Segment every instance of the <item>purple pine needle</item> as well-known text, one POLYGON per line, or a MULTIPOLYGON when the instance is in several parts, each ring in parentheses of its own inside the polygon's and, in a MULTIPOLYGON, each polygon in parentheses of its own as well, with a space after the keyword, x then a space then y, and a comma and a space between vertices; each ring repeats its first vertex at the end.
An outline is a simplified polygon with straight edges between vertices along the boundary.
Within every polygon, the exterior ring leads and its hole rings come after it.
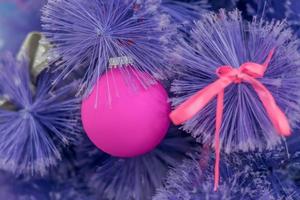
MULTIPOLYGON (((248 200, 254 199, 265 200, 265 199, 272 200, 284 199, 295 200, 300 197, 299 189, 295 185, 282 171, 271 171, 262 163, 258 164, 257 168, 253 167, 256 159, 261 160, 253 154, 252 157, 247 157, 242 156, 243 160, 240 159, 242 154, 232 154, 229 156, 223 158, 221 166, 221 184, 217 192, 213 192, 213 168, 209 167, 206 169, 201 167, 199 159, 186 159, 182 164, 171 170, 163 187, 159 189, 157 194, 153 200, 192 200, 196 199, 237 200, 243 199, 248 200)), ((210 163, 214 162, 212 158, 209 162, 210 163)))
POLYGON ((75 83, 59 87, 50 92, 52 88, 50 74, 45 72, 40 75, 38 79, 36 88, 31 84, 28 66, 28 64, 25 60, 18 62, 13 58, 11 54, 4 54, 0 60, 0 97, 8 102, 0 107, 0 167, 17 174, 21 173, 30 174, 45 174, 48 168, 55 165, 61 157, 60 150, 61 146, 67 145, 74 140, 79 130, 79 117, 80 102, 78 98, 74 98, 75 83))
POLYGON ((95 191, 97 198, 103 200, 113 200, 136 199, 150 200, 152 197, 156 189, 162 186, 162 183, 170 167, 175 167, 180 163, 182 159, 186 157, 186 153, 190 152, 199 148, 195 141, 191 137, 181 135, 184 134, 173 127, 166 138, 156 149, 149 153, 138 157, 125 159, 113 157, 111 157, 105 154, 91 146, 90 150, 86 150, 86 152, 92 152, 88 158, 86 155, 86 162, 80 163, 84 165, 82 173, 86 177, 89 182, 89 186, 95 191), (97 165, 98 167, 97 171, 94 170, 97 165), (94 162, 90 162, 93 158, 94 162))
POLYGON ((209 0, 209 3, 213 6, 211 7, 215 10, 218 10, 222 8, 222 9, 231 10, 232 10, 232 9, 237 7, 237 2, 238 4, 239 0, 209 0))
MULTIPOLYGON (((92 0, 88 1, 76 0, 67 0, 61 1, 53 0, 49 0, 47 5, 43 9, 43 14, 42 18, 44 33, 47 38, 53 45, 53 55, 58 55, 63 58, 58 68, 62 68, 62 73, 56 80, 62 79, 78 68, 85 68, 85 73, 82 79, 81 90, 86 89, 90 90, 98 78, 108 70, 109 60, 111 58, 127 56, 132 59, 134 63, 134 67, 151 75, 158 79, 164 79, 168 73, 166 59, 168 39, 174 32, 169 30, 171 28, 169 16, 155 12, 155 7, 142 1, 134 0, 92 0)), ((149 84, 148 81, 139 76, 141 82, 149 84)))
POLYGON ((240 4, 246 7, 246 12, 242 14, 247 14, 247 17, 251 18, 255 16, 257 16, 261 17, 265 19, 272 20, 276 19, 277 20, 286 20, 287 22, 293 29, 297 34, 299 37, 300 33, 299 29, 300 25, 300 16, 299 12, 300 6, 300 1, 296 0, 280 0, 282 1, 274 0, 248 0, 240 4))
MULTIPOLYGON (((189 97, 218 79, 215 72, 218 67, 225 65, 230 65, 235 68, 248 61, 262 63, 266 58, 272 48, 277 49, 264 76, 259 81, 264 84, 271 93, 279 106, 287 116, 292 127, 296 127, 297 122, 300 118, 300 94, 299 90, 300 80, 300 56, 298 51, 299 43, 293 34, 291 30, 287 28, 285 22, 274 21, 268 22, 254 18, 252 22, 248 22, 243 20, 239 11, 235 11, 226 13, 222 10, 216 14, 207 14, 202 21, 197 21, 191 33, 192 39, 188 41, 179 39, 179 45, 175 48, 172 56, 178 65, 178 74, 179 78, 173 82, 171 91, 177 96, 172 99, 174 108, 189 98, 189 97)), ((266 148, 269 149, 281 142, 281 137, 277 134, 258 97, 251 85, 243 83, 241 84, 233 84, 225 89, 224 110, 221 134, 221 145, 226 152, 241 150, 245 151, 257 149, 261 150, 266 148)), ((214 100, 195 116, 183 125, 183 129, 189 132, 201 141, 208 142, 214 144, 215 119, 216 107, 216 100, 214 100)))
POLYGON ((300 16, 299 10, 300 8, 300 2, 296 0, 288 0, 286 4, 285 5, 286 9, 286 13, 285 14, 289 23, 293 25, 297 31, 297 32, 299 36, 300 16))
POLYGON ((64 181, 60 182, 54 182, 50 191, 49 194, 51 200, 93 200, 100 199, 102 198, 97 198, 91 194, 89 189, 87 188, 86 183, 81 180, 82 177, 76 177, 72 178, 66 179, 64 181))
POLYGON ((162 11, 168 13, 176 23, 188 24, 194 21, 194 20, 198 20, 204 12, 207 12, 204 10, 209 8, 207 0, 203 0, 188 2, 183 2, 179 0, 162 0, 161 3, 161 7, 162 11))
POLYGON ((153 200, 182 200, 205 199, 214 200, 225 199, 223 200, 229 199, 230 195, 230 188, 223 184, 221 184, 217 192, 213 192, 213 179, 212 173, 202 169, 199 161, 191 159, 185 159, 181 165, 177 166, 169 172, 163 187, 157 190, 157 194, 154 196, 153 200))
POLYGON ((48 193, 50 187, 49 183, 45 180, 35 179, 25 179, 21 177, 16 177, 9 173, 2 171, 0 171, 0 193, 1 199, 14 200, 50 200, 48 193))
POLYGON ((241 176, 236 181, 238 187, 232 190, 234 193, 235 199, 238 199, 247 197, 250 199, 255 199, 261 196, 264 197, 259 199, 265 199, 265 198, 277 200, 278 199, 282 200, 285 199, 291 200, 295 200, 300 198, 300 192, 295 183, 290 177, 287 170, 286 171, 287 164, 291 162, 290 157, 286 153, 284 145, 280 145, 275 150, 259 152, 249 153, 245 153, 241 152, 236 154, 232 154, 226 157, 226 161, 230 170, 229 177, 240 172, 241 176), (243 169, 247 169, 248 172, 243 171, 243 169), (263 195, 260 194, 267 194, 263 195))

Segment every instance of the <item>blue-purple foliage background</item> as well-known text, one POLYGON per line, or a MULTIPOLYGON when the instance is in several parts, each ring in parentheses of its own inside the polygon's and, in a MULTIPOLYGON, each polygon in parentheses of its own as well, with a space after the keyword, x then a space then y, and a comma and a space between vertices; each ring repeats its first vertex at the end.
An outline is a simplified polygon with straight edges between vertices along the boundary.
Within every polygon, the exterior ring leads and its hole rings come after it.
MULTIPOLYGON (((300 175, 300 140, 299 131, 295 131, 292 137, 288 138, 285 144, 272 151, 257 153, 236 153, 224 156, 221 172, 221 185, 219 193, 212 193, 212 171, 211 167, 206 167, 207 172, 201 171, 199 162, 209 156, 207 160, 209 166, 213 165, 213 155, 207 148, 196 145, 193 139, 176 127, 172 127, 167 137, 157 149, 145 156, 128 160, 113 158, 101 152, 92 145, 84 136, 76 143, 72 144, 67 148, 60 149, 60 159, 55 167, 51 167, 49 173, 41 177, 37 175, 33 176, 17 175, 6 171, 18 171, 17 169, 4 171, 0 171, 0 199, 19 200, 104 200, 141 200, 152 199, 161 200, 210 199, 257 199, 261 198, 278 199, 299 199, 300 175), (201 155, 187 154, 192 151, 201 151, 201 155), (162 183, 166 179, 166 187, 162 187, 162 183), (179 163, 183 158, 187 159, 181 164, 179 163), (168 175, 167 170, 173 168, 168 175)), ((205 13, 205 9, 216 11, 222 8, 230 10, 237 8, 241 10, 244 17, 249 20, 254 16, 264 17, 268 20, 275 19, 286 19, 296 33, 299 33, 300 16, 299 12, 300 6, 299 0, 185 0, 187 6, 183 9, 179 9, 183 1, 175 0, 162 0, 161 12, 166 12, 172 15, 173 22, 187 24, 194 18, 200 18, 200 14, 205 13)), ((0 52, 11 51, 15 55, 28 32, 41 30, 40 15, 40 9, 45 2, 44 0, 0 0, 0 52)), ((1 141, 0 147, 8 144, 1 141)), ((152 0, 157 3, 160 0, 152 0)))
POLYGON ((9 50, 15 53, 18 51, 23 40, 26 36, 28 32, 35 31, 41 31, 40 17, 41 13, 40 9, 43 4, 47 1, 45 0, 0 0, 0 27, 1 25, 0 34, 0 52, 4 51, 9 50))

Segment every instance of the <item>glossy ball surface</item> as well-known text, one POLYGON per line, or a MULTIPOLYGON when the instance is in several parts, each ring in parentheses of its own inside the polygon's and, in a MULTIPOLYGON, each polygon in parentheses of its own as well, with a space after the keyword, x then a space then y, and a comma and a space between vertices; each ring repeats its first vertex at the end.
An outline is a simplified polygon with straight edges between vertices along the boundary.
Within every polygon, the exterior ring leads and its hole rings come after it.
POLYGON ((120 157, 135 157, 147 153, 156 147, 166 135, 170 122, 169 118, 170 106, 167 93, 163 86, 159 82, 145 88, 140 81, 142 79, 146 80, 151 78, 147 74, 137 71, 130 67, 118 68, 112 69, 102 76, 95 85, 91 93, 87 98, 83 100, 81 114, 84 129, 91 141, 101 150, 113 156, 120 157))

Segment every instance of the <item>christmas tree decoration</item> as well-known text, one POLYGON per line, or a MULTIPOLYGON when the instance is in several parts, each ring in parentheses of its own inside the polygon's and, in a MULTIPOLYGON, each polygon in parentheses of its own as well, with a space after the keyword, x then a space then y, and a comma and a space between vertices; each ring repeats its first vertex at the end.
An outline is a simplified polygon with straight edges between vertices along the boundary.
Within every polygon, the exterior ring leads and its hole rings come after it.
POLYGON ((286 20, 287 22, 299 36, 300 34, 299 30, 300 24, 300 13, 299 15, 300 2, 297 0, 285 0, 281 1, 273 0, 266 0, 262 1, 258 0, 253 0, 253 2, 248 3, 249 5, 247 11, 250 15, 256 15, 264 17, 270 20, 274 19, 281 20, 286 20))
POLYGON ((83 100, 81 111, 81 116, 84 129, 91 140, 95 145, 103 151, 111 155, 119 157, 132 157, 144 154, 155 148, 165 136, 169 127, 170 121, 168 116, 170 112, 170 105, 168 101, 168 95, 164 88, 161 84, 157 83, 145 89, 139 80, 141 76, 145 81, 147 78, 151 79, 148 74, 137 71, 131 66, 113 68, 101 77, 96 84, 89 97, 83 100), (124 75, 128 77, 126 80, 124 75), (117 122, 118 126, 115 125, 117 122))
POLYGON ((279 145, 276 149, 270 150, 259 151, 245 152, 241 152, 243 151, 233 153, 228 155, 224 154, 225 158, 225 162, 229 163, 230 165, 230 169, 235 169, 233 170, 237 171, 240 169, 240 165, 245 165, 251 169, 255 171, 273 171, 277 170, 277 171, 282 169, 285 168, 290 161, 290 155, 289 155, 287 150, 284 145, 279 145))
POLYGON ((298 187, 300 186, 300 143, 300 139, 299 130, 296 130, 294 134, 290 137, 287 139, 286 144, 288 150, 289 156, 288 160, 285 163, 284 167, 282 167, 282 171, 287 173, 287 174, 290 178, 294 180, 298 187))
POLYGON ((14 177, 13 175, 3 171, 0 171, 0 192, 1 198, 5 199, 14 200, 41 200, 39 199, 47 200, 51 200, 48 195, 48 189, 51 187, 48 182, 38 179, 24 179, 20 177, 14 177))
POLYGON ((81 177, 75 177, 77 176, 70 178, 63 181, 56 181, 52 182, 51 186, 52 186, 48 192, 49 196, 51 200, 95 200, 97 199, 90 191, 85 184, 87 184, 81 180, 81 177))
POLYGON ((291 179, 295 181, 295 183, 299 188, 300 184, 300 153, 299 151, 292 155, 287 165, 283 170, 286 170, 288 174, 289 177, 291 177, 291 179))
MULTIPOLYGON (((43 9, 43 15, 42 17, 44 33, 46 37, 53 46, 52 54, 57 55, 63 59, 59 64, 58 68, 62 69, 62 73, 56 80, 62 79, 75 69, 81 68, 85 68, 85 73, 82 79, 81 90, 90 91, 99 77, 108 71, 109 61, 112 58, 125 57, 131 58, 134 63, 133 68, 153 76, 153 79, 150 84, 156 79, 165 79, 169 73, 167 62, 165 58, 168 51, 167 45, 169 41, 169 37, 174 34, 173 28, 170 24, 170 20, 168 15, 155 12, 155 7, 145 1, 133 0, 105 0, 101 1, 95 0, 88 1, 74 0, 59 1, 55 0, 49 0, 47 5, 43 9)), ((149 78, 143 79, 144 77, 138 77, 143 84, 149 85, 149 78)))
POLYGON ((249 19, 251 19, 254 17, 258 17, 263 18, 267 20, 285 20, 291 27, 298 36, 300 35, 299 29, 300 25, 300 15, 298 11, 300 7, 300 2, 297 0, 284 0, 280 1, 276 0, 239 0, 237 6, 239 9, 243 9, 244 10, 243 15, 249 19))
POLYGON ((300 35, 299 26, 300 28, 300 13, 299 15, 300 2, 296 0, 287 0, 285 5, 286 7, 286 13, 285 13, 289 24, 291 24, 293 28, 298 35, 300 35))
POLYGON ((207 0, 200 0, 184 2, 180 0, 161 0, 161 8, 162 12, 166 12, 167 13, 171 16, 175 23, 186 24, 188 24, 196 20, 200 19, 201 15, 202 14, 206 12, 206 11, 209 7, 207 0))
POLYGON ((245 180, 255 180, 253 181, 247 181, 239 186, 244 189, 247 184, 249 187, 248 192, 251 192, 251 199, 255 198, 257 194, 255 192, 256 188, 261 190, 266 188, 271 192, 268 192, 271 199, 295 199, 295 200, 300 198, 300 192, 294 182, 289 175, 286 169, 288 163, 291 163, 291 158, 287 151, 285 151, 286 145, 281 145, 277 149, 268 151, 249 153, 244 153, 232 154, 231 156, 227 156, 226 160, 230 165, 231 173, 240 173, 241 169, 240 166, 244 166, 249 169, 249 175, 243 175, 242 182, 245 180), (255 178, 250 178, 252 176, 257 177, 255 178))
POLYGON ((55 190, 50 192, 50 199, 53 200, 94 200, 98 199, 94 196, 89 195, 91 194, 81 192, 80 188, 76 188, 72 187, 71 183, 64 183, 66 184, 58 185, 57 186, 57 191, 55 190))
POLYGON ((173 104, 176 108, 171 114, 172 121, 177 124, 183 124, 183 128, 201 141, 210 143, 216 148, 216 185, 217 185, 219 154, 221 148, 226 152, 271 149, 281 142, 282 136, 290 136, 292 127, 296 127, 300 112, 299 100, 300 96, 298 88, 300 81, 299 73, 300 57, 298 52, 299 42, 288 28, 284 22, 267 22, 255 19, 251 22, 244 21, 239 10, 227 13, 222 10, 217 14, 207 14, 203 20, 196 23, 191 35, 191 41, 180 40, 173 54, 179 62, 180 68, 179 73, 180 77, 174 81, 171 90, 177 95, 173 99, 173 104))
MULTIPOLYGON (((88 177, 87 173, 86 175, 80 174, 81 169, 79 169, 77 163, 79 159, 77 156, 77 152, 79 141, 73 145, 69 145, 68 148, 61 148, 61 155, 62 159, 61 159, 56 167, 50 169, 48 174, 39 180, 48 184, 43 186, 46 194, 48 195, 50 200, 92 200, 96 199, 91 192, 87 185, 86 181, 83 179, 88 177)), ((80 136, 77 140, 81 140, 80 136)))
POLYGON ((57 88, 53 88, 50 83, 53 78, 50 73, 44 70, 39 76, 35 86, 31 83, 27 59, 20 61, 16 61, 11 54, 8 53, 1 56, 0 65, 0 96, 3 102, 0 108, 0 168, 18 174, 31 174, 29 175, 39 174, 44 175, 49 167, 56 165, 61 158, 59 149, 63 146, 65 147, 73 141, 76 141, 76 136, 80 130, 80 100, 74 96, 74 92, 77 85, 76 82, 57 88))
POLYGON ((40 14, 41 14, 39 10, 45 2, 45 0, 2 0, 0 3, 0 27, 1 25, 0 34, 0 52, 8 51, 12 51, 14 54, 18 51, 21 44, 23 40, 29 32, 33 31, 37 31, 41 30, 40 21, 40 14))
MULTIPOLYGON (((201 167, 199 159, 187 159, 179 166, 178 166, 169 173, 165 186, 158 190, 157 194, 152 200, 181 200, 204 199, 217 199, 215 200, 224 199, 228 200, 253 199, 257 199, 262 200, 266 199, 270 200, 285 199, 298 199, 300 196, 300 192, 293 182, 286 177, 285 174, 280 171, 272 171, 263 168, 258 170, 247 164, 253 160, 242 160, 243 168, 241 168, 239 157, 235 155, 230 155, 232 156, 225 157, 222 163, 222 181, 218 191, 214 192, 213 189, 214 187, 212 179, 210 175, 213 171, 212 167, 205 168, 201 167), (232 157, 236 157, 233 160, 232 157)), ((212 158, 209 162, 213 161, 212 158)))
POLYGON ((79 176, 81 176, 81 174, 84 174, 84 184, 87 185, 91 176, 93 176, 97 170, 98 167, 102 165, 105 162, 112 157, 108 154, 105 153, 95 146, 91 141, 86 134, 82 134, 82 138, 81 136, 79 142, 74 149, 76 153, 76 157, 75 164, 76 168, 79 169, 79 176))
POLYGON ((299 0, 0 0, 0 197, 9 200, 234 200, 300 200, 300 134, 300 57, 299 0))
POLYGON ((272 172, 279 172, 280 177, 283 174, 293 180, 297 181, 297 177, 299 177, 300 171, 299 164, 300 158, 299 149, 300 141, 300 137, 297 133, 299 131, 294 131, 296 132, 292 136, 287 138, 283 144, 276 146, 276 148, 272 150, 259 152, 260 151, 256 151, 249 153, 240 152, 232 154, 235 156, 230 156, 231 162, 231 169, 234 165, 235 170, 238 170, 240 166, 244 166, 245 164, 251 168, 251 169, 259 171, 263 170, 267 171, 268 170, 272 172))
POLYGON ((217 10, 222 9, 232 10, 232 9, 236 8, 239 1, 240 0, 210 0, 209 2, 212 6, 213 9, 217 11, 217 10))
POLYGON ((264 1, 256 0, 251 0, 246 3, 247 4, 247 8, 246 10, 249 16, 257 16, 262 17, 268 19, 274 19, 283 20, 286 16, 289 4, 290 4, 290 0, 277 1, 275 0, 262 0, 264 1))
POLYGON ((197 150, 200 148, 192 138, 184 135, 184 133, 172 127, 165 140, 155 149, 147 154, 132 158, 123 159, 109 156, 99 150, 87 140, 84 140, 90 145, 80 145, 79 148, 89 146, 90 149, 86 148, 80 150, 82 157, 85 162, 80 162, 83 167, 77 166, 83 170, 81 172, 95 193, 96 199, 107 200, 139 199, 148 200, 151 198, 157 188, 161 187, 164 179, 170 167, 174 167, 180 164, 181 160, 187 157, 187 153, 197 150), (85 166, 90 165, 89 169, 85 166), (91 154, 87 152, 95 152, 91 154), (94 163, 90 161, 94 159, 94 163), (98 167, 97 171, 94 170, 98 167))
POLYGON ((224 184, 221 184, 218 191, 214 192, 213 189, 213 182, 211 177, 208 172, 208 170, 201 166, 200 161, 193 159, 185 159, 181 165, 177 166, 172 170, 168 174, 166 181, 163 187, 157 190, 157 194, 154 196, 153 200, 181 200, 204 199, 214 200, 225 199, 230 199, 230 190, 231 188, 224 184))
POLYGON ((0 177, 0 193, 1 197, 6 199, 13 200, 80 200, 87 199, 91 200, 95 199, 86 187, 86 183, 81 180, 82 177, 77 176, 78 172, 73 164, 75 155, 68 149, 74 148, 71 146, 66 150, 62 151, 62 159, 59 163, 59 166, 54 170, 50 170, 49 174, 43 177, 36 177, 18 176, 16 177, 9 173, 0 170, 1 179, 0 177))

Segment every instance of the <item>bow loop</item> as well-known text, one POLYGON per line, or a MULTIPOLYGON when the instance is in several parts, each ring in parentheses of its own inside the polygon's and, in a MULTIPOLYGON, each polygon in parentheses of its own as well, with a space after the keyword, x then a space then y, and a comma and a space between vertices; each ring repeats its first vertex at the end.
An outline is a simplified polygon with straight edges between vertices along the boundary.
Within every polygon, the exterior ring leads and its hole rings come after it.
POLYGON ((221 66, 217 68, 216 73, 219 77, 223 77, 227 75, 231 72, 232 72, 233 68, 231 66, 227 66, 228 65, 224 66, 221 66))
POLYGON ((240 83, 242 82, 245 75, 247 75, 253 78, 261 78, 263 77, 266 70, 266 67, 263 65, 256 63, 250 62, 246 62, 239 67, 241 68, 234 68, 230 66, 222 66, 218 68, 217 67, 216 74, 221 78, 229 78, 235 83, 240 83))
POLYGON ((254 78, 261 78, 263 77, 266 70, 266 67, 263 65, 256 63, 251 62, 247 62, 243 64, 242 64, 240 68, 241 72, 246 74, 254 78))

